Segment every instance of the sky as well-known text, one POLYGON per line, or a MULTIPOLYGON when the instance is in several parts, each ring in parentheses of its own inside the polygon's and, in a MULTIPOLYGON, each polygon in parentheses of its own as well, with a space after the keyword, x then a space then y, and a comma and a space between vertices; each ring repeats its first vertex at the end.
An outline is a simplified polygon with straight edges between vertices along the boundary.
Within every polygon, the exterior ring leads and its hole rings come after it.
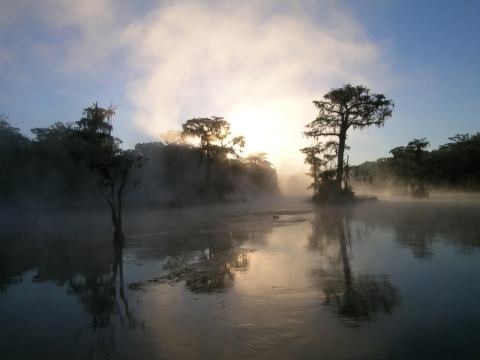
POLYGON ((82 109, 97 101, 101 106, 115 105, 118 111, 114 121, 115 134, 123 139, 125 148, 140 142, 157 141, 166 130, 180 130, 181 123, 192 117, 224 116, 232 125, 233 135, 245 135, 247 142, 245 153, 265 150, 281 175, 305 171, 300 148, 309 142, 301 136, 305 125, 317 116, 312 101, 320 99, 329 90, 347 83, 367 85, 374 93, 382 93, 396 102, 393 116, 383 127, 349 132, 350 164, 387 156, 389 150, 414 138, 427 137, 433 149, 455 134, 480 131, 480 121, 477 111, 480 94, 480 0, 445 1, 377 0, 258 1, 50 0, 0 0, 0 112, 8 116, 10 123, 28 135, 31 128, 48 126, 56 122, 72 122, 80 119, 82 109))

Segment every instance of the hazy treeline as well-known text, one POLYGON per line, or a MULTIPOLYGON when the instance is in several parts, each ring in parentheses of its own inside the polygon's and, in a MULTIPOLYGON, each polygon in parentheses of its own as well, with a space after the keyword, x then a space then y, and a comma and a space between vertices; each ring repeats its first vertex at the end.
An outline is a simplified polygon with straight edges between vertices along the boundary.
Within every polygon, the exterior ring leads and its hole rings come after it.
MULTIPOLYGON (((131 204, 150 206, 172 206, 235 199, 240 199, 259 194, 275 194, 279 192, 276 171, 263 155, 242 158, 238 156, 230 156, 225 152, 218 151, 209 155, 209 166, 211 174, 207 180, 205 176, 206 159, 200 147, 185 142, 177 143, 154 142, 136 145, 134 150, 128 150, 143 158, 142 166, 132 168, 128 178, 128 189, 136 188, 127 193, 125 201, 131 204)), ((31 129, 33 137, 27 137, 16 128, 10 125, 5 116, 0 116, 0 166, 2 173, 0 177, 0 204, 54 205, 96 206, 104 201, 99 194, 98 177, 79 159, 86 150, 75 134, 79 123, 56 123, 48 127, 31 129)))
POLYGON ((178 143, 151 142, 151 143, 136 144, 135 149, 145 156, 147 160, 144 166, 134 169, 132 177, 140 180, 140 185, 131 198, 146 201, 146 205, 171 205, 210 201, 241 200, 258 195, 273 195, 279 193, 276 171, 268 161, 261 156, 253 156, 246 158, 230 158, 223 152, 212 154, 209 179, 205 179, 205 159, 200 148, 178 143))
POLYGON ((431 151, 427 150, 429 143, 425 138, 412 140, 405 146, 396 147, 390 151, 391 156, 373 161, 365 162, 350 169, 354 181, 365 184, 374 188, 380 188, 393 185, 397 191, 411 193, 415 195, 422 195, 427 187, 436 187, 467 190, 480 190, 480 142, 480 133, 459 135, 449 138, 450 142, 446 143, 431 151))

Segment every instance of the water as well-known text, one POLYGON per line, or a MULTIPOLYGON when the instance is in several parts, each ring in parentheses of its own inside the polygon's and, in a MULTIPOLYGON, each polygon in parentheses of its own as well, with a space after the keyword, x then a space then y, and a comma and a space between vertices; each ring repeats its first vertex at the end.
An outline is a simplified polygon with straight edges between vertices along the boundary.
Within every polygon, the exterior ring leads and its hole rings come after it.
POLYGON ((184 210, 137 212, 128 215, 126 229, 128 240, 125 249, 112 249, 107 212, 92 214, 63 213, 51 214, 22 214, 3 216, 0 245, 0 359, 104 359, 244 359, 428 359, 480 359, 478 340, 480 336, 480 205, 471 204, 395 202, 384 201, 339 207, 315 207, 305 202, 283 202, 184 210))

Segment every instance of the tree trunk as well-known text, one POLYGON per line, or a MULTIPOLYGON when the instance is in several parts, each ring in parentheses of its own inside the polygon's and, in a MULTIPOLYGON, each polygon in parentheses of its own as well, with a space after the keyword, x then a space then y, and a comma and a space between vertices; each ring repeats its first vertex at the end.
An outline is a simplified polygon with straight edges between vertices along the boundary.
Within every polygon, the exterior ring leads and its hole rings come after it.
POLYGON ((121 225, 114 225, 114 236, 113 241, 115 245, 123 245, 125 242, 125 237, 122 230, 121 225))
POLYGON ((350 265, 348 256, 346 240, 346 236, 345 231, 346 233, 345 225, 343 221, 343 219, 339 219, 338 225, 339 235, 340 249, 340 253, 342 261, 344 275, 345 281, 347 285, 350 285, 352 278, 351 268, 350 265))
POLYGON ((114 228, 114 232, 113 241, 115 245, 123 245, 125 241, 125 237, 123 233, 122 226, 122 217, 121 210, 117 211, 116 210, 112 208, 112 221, 114 228))
POLYGON ((337 162, 336 183, 337 189, 339 192, 342 188, 342 182, 344 170, 344 155, 346 139, 346 135, 347 129, 343 127, 342 127, 340 131, 339 138, 338 157, 337 162))
POLYGON ((210 146, 211 145, 207 144, 206 153, 206 182, 209 183, 210 181, 210 146))

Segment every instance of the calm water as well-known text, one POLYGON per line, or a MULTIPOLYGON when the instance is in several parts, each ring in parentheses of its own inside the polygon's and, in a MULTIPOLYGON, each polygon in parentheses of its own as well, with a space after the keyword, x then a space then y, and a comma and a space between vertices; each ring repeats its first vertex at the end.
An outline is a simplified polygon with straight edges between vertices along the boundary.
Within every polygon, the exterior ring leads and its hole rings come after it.
POLYGON ((126 229, 128 240, 125 249, 112 249, 107 213, 12 214, 2 216, 0 234, 0 359, 7 359, 129 359, 479 359, 480 352, 480 205, 471 204, 385 202, 367 203, 344 207, 316 208, 309 204, 284 202, 253 207, 247 206, 129 214, 126 229))

